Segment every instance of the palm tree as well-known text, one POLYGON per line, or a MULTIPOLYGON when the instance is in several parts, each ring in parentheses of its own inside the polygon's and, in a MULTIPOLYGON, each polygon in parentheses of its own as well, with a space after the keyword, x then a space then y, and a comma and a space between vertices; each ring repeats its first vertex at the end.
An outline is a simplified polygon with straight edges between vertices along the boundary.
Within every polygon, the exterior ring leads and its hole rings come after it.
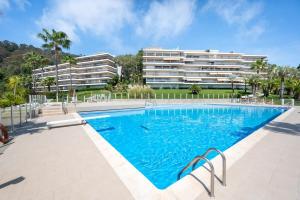
POLYGON ((202 88, 198 85, 195 84, 191 85, 192 86, 188 89, 193 93, 191 94, 196 94, 200 93, 201 89, 202 88))
POLYGON ((242 77, 244 82, 244 93, 247 93, 247 84, 249 81, 249 76, 246 75, 242 77))
POLYGON ((289 67, 285 66, 283 67, 277 67, 276 73, 278 77, 280 80, 280 98, 283 98, 284 92, 284 86, 285 88, 284 83, 286 78, 289 77, 290 73, 290 71, 289 67))
POLYGON ((295 79, 294 82, 295 80, 295 85, 294 98, 296 99, 300 99, 300 79, 295 79))
POLYGON ((53 28, 51 34, 47 29, 43 29, 42 33, 39 33, 37 36, 42 39, 45 43, 41 46, 54 52, 55 59, 56 73, 56 99, 58 102, 58 93, 59 89, 58 84, 58 64, 59 56, 62 50, 62 48, 69 49, 71 44, 71 39, 70 41, 66 33, 60 31, 56 32, 53 28))
POLYGON ((51 89, 51 86, 55 84, 55 78, 53 77, 47 77, 43 79, 42 80, 42 85, 47 86, 49 93, 51 89))
POLYGON ((286 87, 291 95, 295 96, 295 93, 299 85, 300 81, 300 72, 295 68, 289 68, 289 75, 287 80, 286 81, 286 87))
POLYGON ((230 80, 231 84, 232 91, 234 94, 234 82, 236 78, 236 76, 232 75, 231 75, 227 78, 230 80))
POLYGON ((77 64, 77 59, 76 61, 75 57, 68 55, 66 56, 64 56, 62 60, 63 60, 63 62, 69 63, 70 69, 69 67, 70 81, 70 86, 71 86, 70 90, 71 90, 73 95, 74 95, 72 81, 72 66, 77 64))
POLYGON ((261 77, 259 75, 255 74, 254 74, 250 76, 248 80, 248 81, 251 86, 252 90, 252 94, 256 95, 256 91, 258 86, 259 86, 261 77))
POLYGON ((276 70, 278 66, 275 64, 268 64, 267 71, 266 69, 267 73, 267 78, 272 78, 276 77, 276 70))
POLYGON ((261 73, 260 72, 265 70, 267 66, 267 62, 265 60, 261 59, 258 60, 256 60, 253 64, 252 62, 251 69, 256 70, 257 74, 261 73))
POLYGON ((270 93, 274 88, 276 84, 276 70, 277 66, 274 64, 269 64, 266 66, 268 66, 266 70, 267 74, 261 81, 261 84, 263 92, 266 97, 269 96, 270 93))
POLYGON ((49 59, 41 55, 40 54, 38 58, 39 66, 38 67, 42 68, 42 78, 44 78, 44 67, 48 65, 49 63, 49 59))
POLYGON ((16 75, 9 77, 7 86, 8 86, 9 89, 13 91, 13 95, 15 96, 17 91, 17 87, 20 86, 21 82, 21 77, 16 75))

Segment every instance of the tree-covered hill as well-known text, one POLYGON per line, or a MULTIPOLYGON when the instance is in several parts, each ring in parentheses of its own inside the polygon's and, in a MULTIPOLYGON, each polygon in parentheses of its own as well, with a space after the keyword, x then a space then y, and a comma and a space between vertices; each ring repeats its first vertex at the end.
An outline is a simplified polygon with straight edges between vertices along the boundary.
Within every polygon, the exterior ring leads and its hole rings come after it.
MULTIPOLYGON (((50 51, 39 48, 32 45, 22 44, 17 44, 13 42, 6 40, 2 41, 0 41, 0 88, 3 87, 5 80, 9 77, 13 75, 20 75, 22 72, 22 66, 24 62, 23 58, 26 53, 33 52, 39 53, 49 59, 49 64, 54 64, 54 60, 52 55, 50 51)), ((65 53, 63 53, 63 55, 68 55, 65 53)))
POLYGON ((23 61, 23 56, 27 53, 31 52, 35 52, 40 54, 48 58, 50 62, 49 64, 54 64, 53 57, 50 51, 39 48, 32 45, 22 44, 17 44, 13 42, 5 40, 4 41, 0 41, 0 72, 5 72, 6 75, 18 74, 20 73, 20 69, 22 65, 23 61))

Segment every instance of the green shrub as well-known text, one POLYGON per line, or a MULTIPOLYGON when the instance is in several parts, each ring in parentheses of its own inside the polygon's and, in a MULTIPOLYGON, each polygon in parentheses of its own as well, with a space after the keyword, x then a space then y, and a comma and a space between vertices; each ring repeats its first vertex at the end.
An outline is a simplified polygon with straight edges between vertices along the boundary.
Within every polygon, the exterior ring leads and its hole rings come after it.
POLYGON ((0 100, 0 107, 7 107, 13 105, 17 105, 22 104, 26 102, 23 96, 21 95, 15 95, 11 92, 6 92, 0 100))
POLYGON ((242 94, 241 93, 237 93, 236 96, 236 98, 241 98, 242 94))
POLYGON ((10 103, 8 99, 0 99, 0 107, 3 108, 11 106, 10 105, 10 103))
POLYGON ((113 90, 113 86, 110 84, 106 84, 104 88, 106 90, 112 92, 113 90))
POLYGON ((201 89, 201 87, 195 84, 194 84, 188 89, 190 90, 192 94, 196 94, 200 93, 201 89))
POLYGON ((115 85, 113 89, 114 92, 126 92, 128 87, 128 85, 123 83, 119 83, 115 85))

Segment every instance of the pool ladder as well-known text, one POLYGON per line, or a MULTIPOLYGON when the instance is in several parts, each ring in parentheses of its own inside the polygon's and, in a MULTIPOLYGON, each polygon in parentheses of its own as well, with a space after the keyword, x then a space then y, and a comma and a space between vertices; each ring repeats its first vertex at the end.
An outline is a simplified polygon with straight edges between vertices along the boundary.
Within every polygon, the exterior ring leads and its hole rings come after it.
POLYGON ((199 156, 197 156, 182 169, 179 173, 177 177, 177 180, 179 180, 184 172, 192 166, 192 171, 194 170, 196 166, 199 161, 203 160, 209 165, 211 174, 210 187, 210 196, 213 197, 214 197, 214 182, 215 172, 214 167, 210 160, 209 161, 206 157, 210 152, 214 151, 218 153, 222 158, 223 167, 222 171, 222 185, 225 186, 226 186, 226 158, 224 154, 219 150, 215 148, 209 148, 205 153, 199 156))

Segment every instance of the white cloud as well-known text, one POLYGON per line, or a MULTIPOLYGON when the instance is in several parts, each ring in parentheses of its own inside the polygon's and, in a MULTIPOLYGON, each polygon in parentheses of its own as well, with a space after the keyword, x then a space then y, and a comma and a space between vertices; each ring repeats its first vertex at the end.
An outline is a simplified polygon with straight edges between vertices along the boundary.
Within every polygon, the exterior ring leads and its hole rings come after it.
POLYGON ((265 31, 265 23, 261 22, 259 22, 253 25, 248 27, 246 26, 244 26, 240 27, 239 33, 238 35, 239 39, 243 40, 245 38, 253 40, 257 40, 265 31))
POLYGON ((19 9, 24 10, 25 10, 26 6, 29 6, 30 4, 28 0, 0 0, 0 14, 2 14, 6 11, 11 8, 11 4, 12 4, 16 5, 19 9))
POLYGON ((164 38, 173 37, 178 35, 184 31, 193 21, 196 4, 195 0, 165 0, 161 2, 156 1, 152 2, 149 9, 142 18, 137 27, 136 31, 138 35, 145 37, 153 38, 154 40, 158 40, 164 38))
POLYGON ((211 11, 215 13, 228 23, 230 25, 238 25, 238 37, 242 37, 247 38, 256 39, 265 32, 265 24, 259 18, 263 10, 263 5, 261 2, 257 2, 246 0, 208 0, 206 4, 203 6, 202 11, 205 12, 211 11))
POLYGON ((107 39, 112 37, 116 35, 122 28, 126 23, 130 23, 133 17, 132 10, 133 4, 132 0, 113 0, 109 1, 105 0, 54 0, 44 11, 42 17, 37 21, 38 25, 42 28, 54 28, 58 30, 66 32, 70 36, 72 40, 79 41, 78 31, 80 31, 99 36, 103 36, 107 39))
POLYGON ((126 26, 126 32, 131 32, 139 36, 144 36, 156 40, 163 38, 176 36, 183 32, 192 22, 194 17, 196 0, 167 0, 150 2, 149 8, 143 14, 134 6, 134 0, 63 0, 55 0, 51 1, 49 0, 49 4, 44 8, 42 16, 36 21, 39 28, 55 29, 66 32, 75 43, 79 43, 81 34, 98 36, 100 40, 104 41, 113 49, 117 50, 129 48, 124 46, 125 41, 122 40, 121 34, 126 26))
POLYGON ((9 0, 0 0, 0 13, 1 13, 5 12, 3 11, 6 10, 10 7, 10 4, 9 0))
POLYGON ((10 4, 9 0, 0 0, 0 23, 2 20, 2 18, 5 12, 10 8, 10 4))
POLYGON ((30 6, 31 5, 29 1, 27 0, 14 0, 14 2, 18 7, 19 9, 24 10, 25 10, 26 6, 30 6))

